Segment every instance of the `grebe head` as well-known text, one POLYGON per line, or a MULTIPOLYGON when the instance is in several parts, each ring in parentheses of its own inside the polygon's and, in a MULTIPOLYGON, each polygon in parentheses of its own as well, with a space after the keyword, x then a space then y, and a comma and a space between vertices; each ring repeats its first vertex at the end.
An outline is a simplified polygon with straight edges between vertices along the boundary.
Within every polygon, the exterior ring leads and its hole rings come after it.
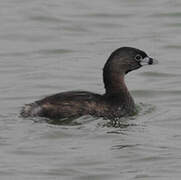
POLYGON ((139 69, 141 67, 145 65, 150 65, 158 63, 156 62, 158 61, 150 57, 143 51, 135 48, 129 47, 123 47, 116 50, 111 54, 106 63, 104 67, 104 76, 105 74, 105 73, 109 73, 113 72, 114 73, 118 73, 123 75, 133 70, 139 69))

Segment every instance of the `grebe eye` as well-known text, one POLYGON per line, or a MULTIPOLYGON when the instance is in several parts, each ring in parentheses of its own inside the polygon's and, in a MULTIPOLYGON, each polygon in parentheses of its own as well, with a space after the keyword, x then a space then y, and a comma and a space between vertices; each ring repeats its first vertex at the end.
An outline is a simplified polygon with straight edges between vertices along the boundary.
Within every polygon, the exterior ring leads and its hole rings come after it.
POLYGON ((139 54, 135 56, 135 60, 139 62, 143 59, 141 55, 139 55, 139 54))

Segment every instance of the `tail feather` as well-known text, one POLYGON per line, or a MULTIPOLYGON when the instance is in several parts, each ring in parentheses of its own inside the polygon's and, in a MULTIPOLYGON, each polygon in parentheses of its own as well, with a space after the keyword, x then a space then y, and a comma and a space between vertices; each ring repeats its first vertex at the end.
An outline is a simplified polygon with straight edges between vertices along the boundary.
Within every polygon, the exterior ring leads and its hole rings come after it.
POLYGON ((33 104, 26 104, 22 109, 20 113, 22 117, 34 117, 40 115, 42 107, 35 103, 31 103, 33 104))

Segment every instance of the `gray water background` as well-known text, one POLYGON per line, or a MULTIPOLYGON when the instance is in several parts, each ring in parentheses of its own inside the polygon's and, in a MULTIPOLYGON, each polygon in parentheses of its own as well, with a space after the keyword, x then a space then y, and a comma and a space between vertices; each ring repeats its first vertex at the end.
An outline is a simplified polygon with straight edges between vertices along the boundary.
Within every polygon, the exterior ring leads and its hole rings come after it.
POLYGON ((81 0, 48 0, 0 0, 0 7, 0 142, 0 179, 15 180, 46 180, 53 179, 70 180, 89 180, 149 179, 168 180, 181 178, 181 72, 181 0, 154 0, 150 1, 140 0, 93 0, 89 1, 81 0), (106 60, 112 51, 120 46, 131 46, 145 50, 149 55, 159 60, 159 65, 146 67, 131 73, 126 77, 127 84, 136 102, 142 108, 137 116, 127 119, 123 119, 119 127, 107 126, 105 120, 86 117, 78 119, 79 125, 54 125, 35 120, 19 118, 19 111, 24 104, 32 102, 47 95, 68 90, 87 90, 103 94, 104 88, 102 81, 102 68, 106 60))

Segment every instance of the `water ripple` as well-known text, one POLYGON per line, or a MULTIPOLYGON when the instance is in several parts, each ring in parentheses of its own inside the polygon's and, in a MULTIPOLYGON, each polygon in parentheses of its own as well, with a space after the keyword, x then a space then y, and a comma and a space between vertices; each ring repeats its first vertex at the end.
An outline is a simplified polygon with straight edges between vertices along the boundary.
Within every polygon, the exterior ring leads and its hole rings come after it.
POLYGON ((180 74, 169 73, 163 72, 156 72, 150 71, 152 72, 144 72, 140 73, 141 76, 156 77, 161 78, 176 77, 180 76, 180 74))
POLYGON ((173 17, 171 18, 181 17, 181 12, 169 12, 167 13, 160 13, 152 15, 155 17, 173 17))
POLYGON ((28 56, 34 54, 46 54, 44 55, 48 54, 46 55, 56 54, 54 55, 59 54, 72 53, 73 51, 74 50, 66 49, 39 49, 41 50, 33 51, 28 51, 18 52, 14 52, 0 53, 0 56, 3 57, 10 57, 8 56, 12 57, 17 56, 15 57, 24 56, 28 56))

